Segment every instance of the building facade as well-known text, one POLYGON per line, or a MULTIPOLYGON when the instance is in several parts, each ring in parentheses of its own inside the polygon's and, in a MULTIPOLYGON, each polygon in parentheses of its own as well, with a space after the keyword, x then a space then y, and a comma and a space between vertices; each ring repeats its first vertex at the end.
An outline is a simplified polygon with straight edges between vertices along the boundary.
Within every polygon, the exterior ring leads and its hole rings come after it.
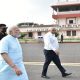
POLYGON ((59 26, 60 33, 59 31, 60 35, 63 34, 64 36, 64 38, 80 38, 80 0, 57 0, 59 1, 51 6, 53 10, 53 13, 52 18, 56 20, 56 24, 55 24, 58 28, 59 26))
POLYGON ((44 35, 48 30, 49 27, 56 27, 52 25, 22 25, 20 26, 19 27, 21 32, 25 34, 26 34, 26 38, 38 39, 42 39, 44 35))

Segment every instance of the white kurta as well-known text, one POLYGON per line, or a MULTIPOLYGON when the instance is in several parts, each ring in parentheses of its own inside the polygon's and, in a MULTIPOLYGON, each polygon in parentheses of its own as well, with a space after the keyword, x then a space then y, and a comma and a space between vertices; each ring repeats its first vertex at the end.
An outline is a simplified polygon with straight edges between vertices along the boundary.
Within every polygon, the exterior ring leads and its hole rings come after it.
POLYGON ((19 76, 17 76, 15 72, 13 70, 4 60, 0 54, 0 80, 29 80, 24 66, 23 61, 22 53, 22 49, 18 40, 19 39, 12 37, 14 36, 8 35, 7 36, 3 38, 0 42, 0 53, 6 52, 12 60, 14 63, 15 64, 20 68, 23 74, 19 76))

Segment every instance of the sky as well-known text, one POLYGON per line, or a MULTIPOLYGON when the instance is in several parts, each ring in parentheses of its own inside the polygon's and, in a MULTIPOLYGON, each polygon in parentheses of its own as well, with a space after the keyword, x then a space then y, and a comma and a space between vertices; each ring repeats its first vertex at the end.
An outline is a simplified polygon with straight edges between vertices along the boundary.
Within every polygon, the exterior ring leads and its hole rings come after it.
POLYGON ((4 23, 8 26, 16 25, 17 24, 21 22, 32 22, 40 24, 53 24, 54 23, 54 19, 53 21, 52 16, 53 10, 50 6, 54 4, 56 0, 0 0, 0 23, 4 23))

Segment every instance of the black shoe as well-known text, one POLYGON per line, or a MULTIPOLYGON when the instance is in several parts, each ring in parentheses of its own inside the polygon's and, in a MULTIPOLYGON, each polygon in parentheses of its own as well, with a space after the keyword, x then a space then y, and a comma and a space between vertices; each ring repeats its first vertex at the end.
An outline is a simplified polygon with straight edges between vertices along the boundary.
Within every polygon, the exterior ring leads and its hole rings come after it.
POLYGON ((65 73, 61 76, 64 77, 71 75, 73 73, 65 73))
POLYGON ((43 78, 50 79, 50 77, 42 75, 41 77, 43 78))

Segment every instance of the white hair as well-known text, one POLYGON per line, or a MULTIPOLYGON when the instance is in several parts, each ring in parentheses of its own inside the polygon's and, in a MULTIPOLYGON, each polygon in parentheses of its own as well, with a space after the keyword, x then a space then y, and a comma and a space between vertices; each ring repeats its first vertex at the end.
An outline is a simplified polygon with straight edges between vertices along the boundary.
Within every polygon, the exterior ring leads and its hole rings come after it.
POLYGON ((11 34, 11 31, 18 26, 11 26, 13 27, 8 27, 7 30, 7 34, 11 34))

